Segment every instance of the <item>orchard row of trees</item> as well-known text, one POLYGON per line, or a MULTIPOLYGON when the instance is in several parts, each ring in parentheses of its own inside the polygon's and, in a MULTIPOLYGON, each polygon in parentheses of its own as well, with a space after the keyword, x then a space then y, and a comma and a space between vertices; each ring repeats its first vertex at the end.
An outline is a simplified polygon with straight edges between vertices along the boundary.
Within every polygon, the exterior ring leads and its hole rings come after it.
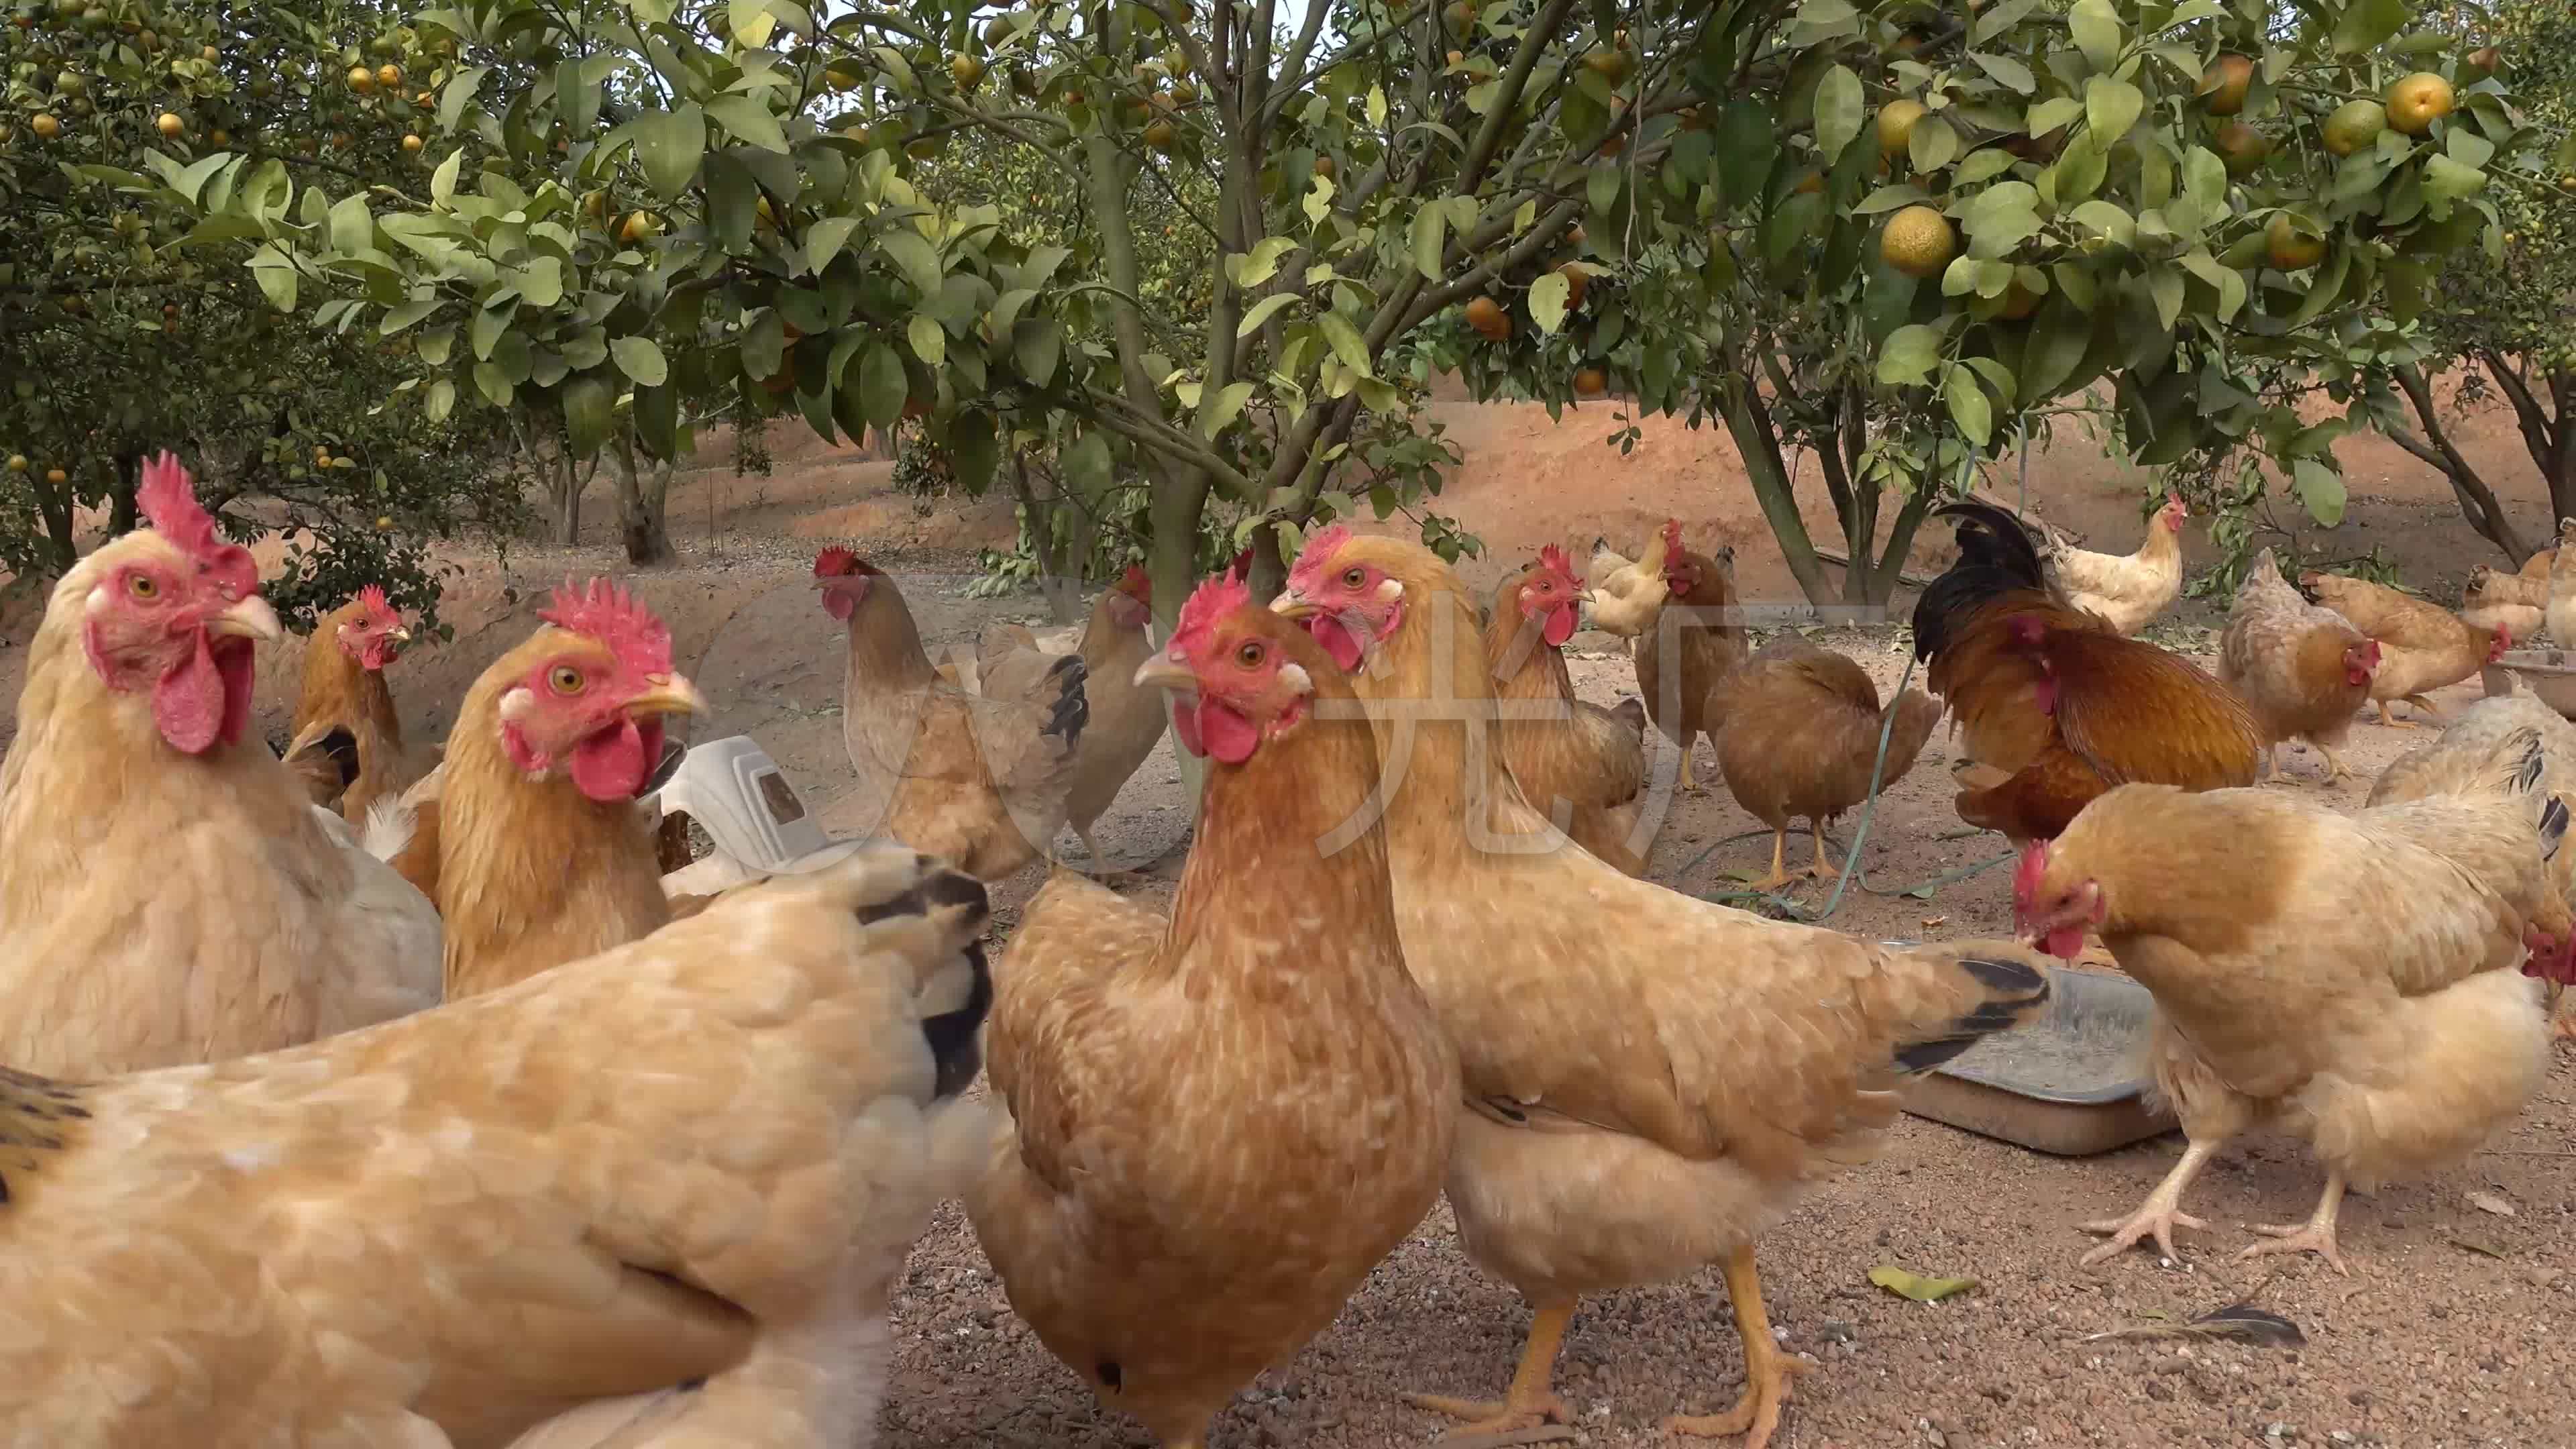
POLYGON ((1193 574, 1247 544, 1267 580, 1300 526, 1332 515, 1409 513, 1445 553, 1476 546, 1435 511, 1447 446, 1423 408, 1428 379, 1447 371, 1481 397, 1618 398, 1618 421, 1674 413, 1730 431, 1793 570, 1812 599, 1882 602, 1924 513, 2014 439, 2100 397, 2120 442, 2143 461, 2282 477, 2321 522, 2343 507, 2331 443, 2349 425, 2385 426, 2452 475, 2483 532, 2522 549, 2423 401, 2431 369, 2470 359, 2516 407, 2553 490, 2570 489, 2563 298, 2567 17, 2526 0, 2498 20, 2413 15, 2403 0, 1981 0, 1957 6, 1850 0, 1310 0, 1292 24, 1275 0, 1035 0, 1000 8, 935 0, 813 11, 791 0, 16 1, 0 130, 0 356, 27 366, 0 407, 0 441, 32 459, 0 495, 1 563, 60 566, 73 505, 111 501, 141 446, 186 437, 236 496, 281 506, 317 529, 312 572, 417 564, 419 539, 516 508, 529 467, 568 513, 586 469, 609 466, 631 557, 662 555, 661 487, 704 423, 793 414, 826 436, 901 428, 958 488, 1015 490, 1041 572, 1099 572, 1140 539, 1167 613, 1193 574), (1836 581, 1789 499, 1795 449, 1817 457, 1851 564, 1836 581), (2322 387, 2354 406, 2321 424, 2309 395, 2322 387))

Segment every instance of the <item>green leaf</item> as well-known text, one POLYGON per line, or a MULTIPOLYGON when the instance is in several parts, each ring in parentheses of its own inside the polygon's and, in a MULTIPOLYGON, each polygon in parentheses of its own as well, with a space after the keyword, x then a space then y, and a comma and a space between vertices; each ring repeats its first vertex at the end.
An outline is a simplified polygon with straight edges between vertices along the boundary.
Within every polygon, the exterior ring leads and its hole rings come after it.
POLYGON ((2066 207, 2089 197, 2100 187, 2108 173, 2108 154, 2089 132, 2074 138, 2047 173, 2051 193, 2059 206, 2066 207))
POLYGON ((1992 434, 1992 408, 1972 370, 1954 365, 1947 370, 1943 385, 1943 395, 1951 418, 1963 436, 1976 447, 1983 448, 1992 434))
POLYGON ((465 108, 476 98, 481 83, 490 69, 486 67, 468 66, 459 69, 442 88, 437 109, 437 121, 442 131, 451 133, 456 130, 465 108))
POLYGON ((2224 211, 2227 180, 2223 161, 2212 151, 2202 146, 2193 146, 2184 157, 2184 192, 2207 215, 2215 216, 2224 211))
POLYGON ((1910 324, 1899 328, 1881 345, 1875 373, 1878 383, 1893 386, 1909 386, 1925 382, 1939 361, 1944 336, 1940 329, 1925 324, 1910 324))
POLYGON ((705 105, 706 114, 720 124, 730 134, 742 142, 772 152, 785 153, 790 149, 778 119, 761 99, 745 94, 726 94, 711 98, 705 105))
POLYGON ((2219 294, 2217 317, 2222 324, 2229 322, 2247 299, 2247 286, 2242 273, 2222 265, 2204 247, 2195 249, 2181 258, 2185 267, 2211 285, 2219 294))
POLYGON ((1318 320, 1323 335, 1335 355, 1346 367, 1363 376, 1374 376, 1372 361, 1363 338, 1353 325, 1339 313, 1325 312, 1318 320))
POLYGON ((1532 319, 1545 335, 1554 336, 1562 326, 1569 306, 1570 280, 1558 271, 1550 271, 1541 275, 1532 285, 1528 294, 1528 306, 1532 319))
POLYGON ((2072 97, 2056 97, 2036 104, 2029 108, 2025 121, 2025 129, 2033 137, 2043 136, 2068 124, 2085 114, 2084 102, 2072 97))
POLYGON ((2068 13, 2068 22, 2072 36, 2087 60, 2098 71, 2109 71, 2116 63, 2126 37, 2126 29, 2109 0, 2077 0, 2068 13))
POLYGON ((2143 111, 2145 102, 2143 94, 2138 88, 2123 81, 2097 76, 2085 82, 2085 109, 2088 126, 2097 145, 2107 147, 2125 136, 2143 111))
POLYGON ((2136 231, 2134 219, 2119 206, 2106 200, 2094 199, 2078 204, 2069 214, 2070 220, 2101 235, 2117 246, 2126 248, 2133 245, 2136 231))
POLYGON ((2451 201, 2476 193, 2484 188, 2488 179, 2486 172, 2464 165, 2447 154, 2435 153, 2427 158, 2423 172, 2423 189, 2428 200, 2451 201))
POLYGON ((2001 4, 1992 6, 1977 16, 1970 30, 1971 45, 1982 45, 1996 37, 2007 33, 2038 6, 2040 0, 2006 0, 2001 4))
POLYGON ((452 412, 456 398, 456 389, 452 380, 440 377, 430 384, 424 395, 424 414, 431 423, 444 422, 452 412))
POLYGON ((449 154, 434 171, 431 184, 431 194, 435 203, 444 206, 452 199, 460 173, 464 153, 461 147, 449 154))
POLYGON ((891 346, 879 341, 869 346, 853 376, 858 392, 861 412, 869 426, 881 429, 893 426, 900 418, 909 393, 909 379, 900 357, 891 346))
POLYGON ((740 359, 746 375, 755 379, 766 379, 779 374, 787 345, 782 320, 774 309, 762 309, 745 332, 739 346, 740 359))
POLYGON ((1961 147, 1959 135, 1946 122, 1936 117, 1927 116, 1918 120, 1911 130, 1908 146, 1910 164, 1917 174, 1925 174, 1940 170, 1957 157, 1961 147))
POLYGON ((1411 252, 1415 267, 1426 280, 1438 282, 1444 274, 1443 262, 1446 216, 1441 207, 1426 205, 1417 210, 1410 229, 1411 252))
POLYGON ((1237 339, 1248 337, 1273 316, 1300 300, 1299 295, 1293 292, 1282 292, 1262 299, 1247 311, 1238 326, 1237 339))
POLYGON ((1060 323, 1050 318, 1022 319, 1015 330, 1014 352, 1022 374, 1033 386, 1043 388, 1051 382, 1061 357, 1063 331, 1060 323))
POLYGON ((1802 49, 1828 41, 1859 34, 1859 11, 1847 0, 1803 0, 1784 43, 1794 49, 1802 49))
POLYGON ((679 195, 695 178, 703 161, 707 141, 704 112, 694 103, 684 103, 670 112, 648 112, 630 123, 636 157, 652 190, 665 202, 679 195))
POLYGON ((490 362, 477 362, 471 371, 479 392, 496 407, 508 407, 513 400, 514 388, 503 369, 490 362))
POLYGON ((1291 237, 1266 237, 1249 252, 1227 256, 1226 267, 1229 278, 1239 287, 1248 289, 1260 286, 1276 275, 1280 262, 1297 245, 1291 237))
POLYGON ((2293 479, 2296 492, 2314 520, 2323 527, 2336 527, 2343 519, 2347 501, 2345 484, 2340 475, 2322 460, 2302 457, 2294 463, 2293 479))
POLYGON ((298 274, 294 264, 274 243, 261 245, 245 263, 252 269, 263 294, 272 306, 281 312, 292 313, 296 304, 298 289, 298 274))
POLYGON ((2053 397, 2080 366, 2090 346, 2093 328, 2091 315, 2060 291, 2048 297, 2035 317, 2019 371, 2022 395, 2032 401, 2053 397))
POLYGON ((946 334, 934 318, 922 313, 916 313, 907 321, 906 336, 915 356, 934 370, 945 364, 946 334))
POLYGON ((936 247, 917 231, 908 226, 898 225, 879 240, 879 246, 895 264, 912 286, 925 297, 934 297, 940 294, 944 279, 942 266, 936 247))
POLYGON ((1975 186, 2002 174, 2011 168, 2017 158, 2000 146, 1988 146, 1972 152, 1953 171, 1952 184, 1954 189, 1975 186))
POLYGON ((2028 67, 2018 60, 2005 56, 1976 51, 1968 57, 1997 82, 2017 94, 2028 95, 2037 88, 2036 79, 2028 67))
POLYGON ((1591 168, 1586 178, 1586 201, 1595 216, 1609 216, 1615 206, 1626 177, 1624 168, 1614 165, 1596 165, 1591 168))
POLYGON ((1382 87, 1373 83, 1364 102, 1369 123, 1374 128, 1382 129, 1385 125, 1388 113, 1388 102, 1382 87))
POLYGON ((2147 277, 2150 293, 2161 326, 2170 333, 2180 316, 2184 301, 2185 285, 2183 274, 2169 266, 2159 266, 2147 277))
POLYGON ((423 362, 433 367, 444 367, 451 355, 455 332, 453 324, 426 331, 415 341, 414 351, 423 362))
POLYGON ((380 337, 392 337, 435 313, 444 303, 444 299, 433 297, 428 299, 409 301, 388 310, 377 326, 380 337))
POLYGON ((971 496, 980 495, 990 484, 998 467, 1000 448, 992 415, 981 409, 962 410, 950 424, 946 441, 954 480, 971 496))
POLYGON ((332 249, 345 255, 373 249, 374 221, 367 205, 364 192, 359 192, 344 198, 331 207, 328 218, 328 230, 332 249))
POLYGON ((1819 154, 1829 162, 1840 157, 1847 146, 1858 135, 1863 123, 1863 88, 1859 77, 1847 66, 1836 64, 1827 71, 1817 85, 1814 98, 1814 118, 1819 154))
POLYGON ((571 452, 581 457, 593 456, 609 437, 613 399, 611 391, 605 381, 595 376, 585 375, 574 378, 562 388, 561 398, 571 452))
POLYGON ((665 384, 668 375, 667 363, 659 347, 650 337, 631 335, 613 339, 609 345, 611 355, 620 371, 636 384, 649 387, 665 384))
POLYGON ((564 286, 560 262, 554 255, 540 254, 530 258, 526 265, 512 274, 524 302, 541 309, 550 309, 562 301, 564 286))
POLYGON ((1238 381, 1223 388, 1213 401, 1199 427, 1202 438, 1212 441, 1240 415, 1253 390, 1253 384, 1247 381, 1238 381))
POLYGON ((804 254, 807 269, 819 275, 838 255, 854 231, 866 223, 866 218, 853 216, 831 216, 816 222, 807 233, 804 254))
POLYGON ((764 0, 730 0, 728 20, 739 45, 755 48, 765 46, 776 26, 776 18, 769 10, 764 0))
POLYGON ((2375 50, 2404 27, 2409 17, 2409 8, 2405 0, 2347 0, 2333 31, 2333 46, 2340 54, 2355 55, 2375 50))
POLYGON ((1977 1279, 1969 1278, 1946 1278, 1930 1277, 1894 1264, 1882 1264, 1869 1269, 1868 1278, 1872 1284, 1916 1302, 1932 1303, 1978 1287, 1977 1279))

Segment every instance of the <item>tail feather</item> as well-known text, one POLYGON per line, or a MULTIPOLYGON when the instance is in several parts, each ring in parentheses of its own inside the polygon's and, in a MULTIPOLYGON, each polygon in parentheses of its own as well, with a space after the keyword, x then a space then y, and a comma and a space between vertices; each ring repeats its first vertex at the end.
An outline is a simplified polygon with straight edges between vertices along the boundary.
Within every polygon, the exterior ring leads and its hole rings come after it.
POLYGON ((2569 809, 2558 796, 2552 795, 2544 808, 2539 825, 2542 844, 2542 858, 2544 862, 2553 860, 2562 843, 2570 822, 2569 809))
POLYGON ((377 859, 391 863, 409 845, 417 827, 417 809, 400 797, 385 795, 370 805, 359 839, 360 847, 377 859))
POLYGON ((1085 685, 1088 669, 1077 653, 1058 657, 1048 674, 1056 683, 1056 695, 1042 734, 1062 739, 1069 751, 1078 744, 1079 738, 1088 721, 1089 711, 1085 685))
POLYGON ((2047 1005, 2051 990, 2048 974, 2034 952, 1998 941, 1915 948, 1903 953, 1932 967, 1935 977, 1929 999, 1915 1003, 1930 1010, 1911 1014, 1894 1055, 1894 1065, 1905 1074, 1921 1074, 1956 1058, 1985 1037, 2023 1025, 2047 1005))
POLYGON ((2001 593, 2017 590, 2051 591, 2040 555, 2025 526, 2010 514, 1988 504, 1965 502, 1936 509, 1935 516, 1956 516, 1959 558, 1927 588, 1918 601, 1912 620, 1917 659, 1930 660, 1949 644, 1957 623, 1972 609, 2001 593))

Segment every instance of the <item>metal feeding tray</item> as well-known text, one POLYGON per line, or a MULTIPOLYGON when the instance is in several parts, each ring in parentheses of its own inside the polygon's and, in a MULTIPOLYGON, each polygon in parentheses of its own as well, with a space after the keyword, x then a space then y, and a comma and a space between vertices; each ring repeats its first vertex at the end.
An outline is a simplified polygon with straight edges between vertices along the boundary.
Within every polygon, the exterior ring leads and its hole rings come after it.
POLYGON ((2489 698, 2512 694, 2511 680, 2517 676, 2532 695, 2563 716, 2576 720, 2576 655, 2558 648, 2510 650, 2482 669, 2482 683, 2489 698))
POLYGON ((2152 1084, 2144 1050, 2152 1012, 2152 998, 2144 988, 2123 976, 2051 967, 2051 999, 2043 1016, 2021 1028, 1989 1037, 1951 1061, 1907 1082, 1900 1097, 1905 1111, 1917 1116, 2061 1157, 2096 1155, 2161 1135, 2179 1125, 2169 1110, 2150 1110, 2144 1099, 2152 1084))

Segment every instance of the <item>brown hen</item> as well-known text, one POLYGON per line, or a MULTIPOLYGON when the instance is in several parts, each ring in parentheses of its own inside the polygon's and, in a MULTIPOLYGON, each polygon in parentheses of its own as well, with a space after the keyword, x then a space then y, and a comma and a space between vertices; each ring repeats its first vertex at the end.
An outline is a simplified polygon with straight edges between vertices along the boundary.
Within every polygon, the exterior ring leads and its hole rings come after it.
POLYGON ((1829 879, 1838 873, 1825 859, 1822 833, 1835 816, 1869 798, 1874 767, 1882 790, 1907 774, 1942 714, 1941 704, 1919 690, 1905 689, 1882 714, 1875 685, 1860 665, 1846 656, 1818 647, 1793 630, 1786 630, 1758 651, 1733 686, 1728 720, 1717 740, 1720 770, 1737 803, 1774 830, 1774 850, 1770 874, 1753 887, 1770 891, 1793 879, 1782 863, 1788 824, 1794 817, 1809 819, 1815 855, 1806 875, 1829 879))

